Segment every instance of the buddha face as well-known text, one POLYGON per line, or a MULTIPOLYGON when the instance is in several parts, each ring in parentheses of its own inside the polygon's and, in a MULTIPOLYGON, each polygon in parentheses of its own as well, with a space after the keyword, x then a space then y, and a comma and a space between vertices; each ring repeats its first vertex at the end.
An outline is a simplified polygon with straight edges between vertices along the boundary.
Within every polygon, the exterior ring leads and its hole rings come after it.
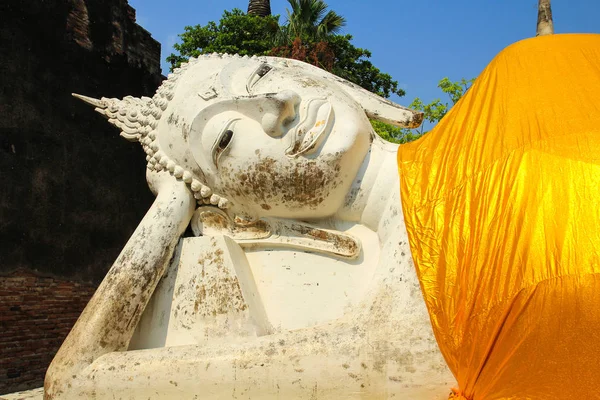
POLYGON ((343 204, 344 200, 370 146, 371 127, 362 108, 335 83, 310 73, 310 69, 255 60, 239 59, 229 62, 198 84, 193 100, 202 102, 200 111, 196 113, 189 127, 189 149, 195 161, 203 172, 206 182, 214 191, 230 199, 234 213, 256 217, 269 216, 292 218, 320 218, 334 214, 343 204))

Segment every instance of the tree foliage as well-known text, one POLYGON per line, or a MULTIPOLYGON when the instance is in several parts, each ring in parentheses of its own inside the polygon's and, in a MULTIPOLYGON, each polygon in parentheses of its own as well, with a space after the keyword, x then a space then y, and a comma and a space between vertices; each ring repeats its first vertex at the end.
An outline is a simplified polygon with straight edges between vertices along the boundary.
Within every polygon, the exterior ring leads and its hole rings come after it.
MULTIPOLYGON (((448 97, 451 102, 444 102, 438 98, 427 104, 424 104, 420 98, 415 98, 409 107, 424 113, 424 120, 432 124, 435 124, 441 120, 448 112, 453 105, 457 103, 471 86, 475 79, 471 79, 467 80, 463 78, 459 81, 451 81, 447 76, 438 82, 438 86, 448 97)), ((423 124, 418 130, 419 134, 421 135, 425 133, 423 124)))
POLYGON ((289 0, 292 5, 287 24, 279 25, 279 16, 260 17, 255 15, 248 15, 238 9, 224 12, 219 22, 210 22, 206 25, 186 26, 184 32, 179 35, 181 42, 174 45, 176 52, 167 57, 172 70, 191 57, 214 52, 245 55, 270 55, 298 59, 320 67, 357 84, 366 89, 385 97, 396 94, 402 97, 405 93, 390 75, 381 71, 370 62, 371 51, 353 46, 351 35, 340 35, 335 33, 345 22, 343 18, 331 11, 326 12, 326 4, 321 1, 309 0, 289 0), (289 34, 295 30, 303 32, 300 37, 289 34), (300 6, 309 7, 309 12, 299 9, 300 6), (299 28, 301 24, 316 26, 299 28), (293 23, 297 28, 289 27, 293 23))
POLYGON ((394 143, 403 144, 415 140, 420 137, 420 134, 414 130, 407 129, 396 127, 396 126, 379 121, 374 120, 370 120, 372 126, 375 132, 381 137, 385 140, 394 143))
POLYGON ((382 72, 370 62, 371 52, 365 49, 356 47, 351 43, 352 35, 334 35, 326 41, 316 42, 305 42, 298 38, 290 45, 274 47, 269 54, 274 56, 297 59, 315 65, 349 81, 353 82, 370 91, 383 97, 388 98, 393 94, 404 96, 405 92, 389 74, 382 72))
MULTIPOLYGON (((417 97, 413 101, 408 108, 424 112, 424 120, 431 124, 436 124, 446 115, 453 105, 457 103, 471 86, 475 79, 471 79, 467 80, 463 78, 459 81, 452 81, 447 76, 438 83, 438 87, 448 96, 450 102, 444 102, 438 98, 427 104, 417 97)), ((383 123, 376 121, 371 121, 372 125, 377 133, 386 140, 396 143, 406 143, 416 139, 426 133, 424 123, 417 129, 409 129, 399 128, 383 123)))
POLYGON ((173 45, 178 54, 170 54, 166 59, 171 65, 172 70, 191 57, 196 57, 202 54, 219 53, 224 53, 244 55, 268 55, 273 46, 273 40, 279 29, 278 16, 269 16, 263 17, 255 15, 248 15, 238 8, 230 11, 224 11, 223 15, 218 23, 211 21, 206 25, 186 26, 183 33, 179 35, 181 42, 173 45))
POLYGON ((351 43, 352 35, 336 35, 329 40, 329 45, 332 49, 335 56, 335 61, 331 72, 336 75, 355 83, 366 89, 383 97, 388 98, 390 95, 395 94, 401 97, 405 95, 405 91, 398 87, 398 82, 393 79, 389 74, 383 72, 373 65, 370 60, 371 52, 366 49, 356 47, 351 43))
POLYGON ((329 36, 337 34, 346 23, 346 21, 343 17, 331 10, 327 10, 328 6, 323 0, 288 0, 292 10, 286 8, 287 14, 287 22, 281 27, 282 39, 290 43, 299 38, 304 41, 315 42, 326 41, 329 36))

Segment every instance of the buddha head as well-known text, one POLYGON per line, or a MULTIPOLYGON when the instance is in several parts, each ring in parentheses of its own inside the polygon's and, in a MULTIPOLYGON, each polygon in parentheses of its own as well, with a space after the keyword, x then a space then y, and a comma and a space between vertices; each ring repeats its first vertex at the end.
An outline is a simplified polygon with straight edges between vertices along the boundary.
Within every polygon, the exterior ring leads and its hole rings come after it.
POLYGON ((370 147, 374 135, 368 118, 378 119, 398 126, 415 127, 421 123, 422 115, 385 100, 349 82, 311 65, 295 60, 266 57, 244 57, 215 54, 188 61, 177 68, 159 88, 153 98, 93 99, 76 95, 91 104, 121 130, 121 135, 130 140, 140 142, 145 152, 150 172, 165 171, 188 184, 200 206, 209 205, 228 210, 228 214, 249 217, 320 218, 332 215, 340 208, 370 147))

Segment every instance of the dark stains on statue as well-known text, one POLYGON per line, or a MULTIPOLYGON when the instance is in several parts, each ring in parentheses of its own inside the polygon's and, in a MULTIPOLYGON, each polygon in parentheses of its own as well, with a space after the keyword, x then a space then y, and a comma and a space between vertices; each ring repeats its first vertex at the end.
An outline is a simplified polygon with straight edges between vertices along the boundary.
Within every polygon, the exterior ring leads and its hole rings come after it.
POLYGON ((225 231, 229 230, 229 223, 225 216, 212 212, 205 212, 201 214, 202 226, 211 227, 220 230, 225 231))
POLYGON ((220 167, 224 184, 224 193, 259 206, 264 210, 268 210, 282 204, 288 209, 302 209, 308 207, 316 209, 329 197, 331 190, 336 188, 340 183, 341 168, 339 164, 339 155, 331 156, 324 156, 317 159, 286 159, 286 163, 271 157, 263 157, 259 156, 257 162, 244 171, 231 170, 224 166, 220 167))
POLYGON ((337 234, 336 233, 313 227, 300 224, 293 224, 291 228, 300 233, 301 235, 321 241, 331 243, 337 249, 339 254, 343 254, 354 255, 359 251, 359 247, 356 241, 349 236, 337 234))
POLYGON ((202 280, 195 285, 196 299, 194 305, 194 312, 198 315, 205 317, 213 317, 220 315, 241 312, 245 311, 248 307, 243 297, 239 283, 238 278, 229 271, 225 264, 223 257, 224 253, 220 248, 205 254, 197 261, 202 270, 202 280))

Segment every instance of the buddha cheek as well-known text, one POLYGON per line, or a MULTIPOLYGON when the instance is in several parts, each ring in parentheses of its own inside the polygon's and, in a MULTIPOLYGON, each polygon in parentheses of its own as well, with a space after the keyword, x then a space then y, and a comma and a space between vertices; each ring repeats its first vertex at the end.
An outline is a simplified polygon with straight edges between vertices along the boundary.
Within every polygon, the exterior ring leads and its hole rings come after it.
POLYGON ((301 158, 286 158, 259 157, 257 161, 245 168, 225 164, 220 166, 221 180, 223 184, 223 190, 234 204, 256 215, 287 217, 317 217, 330 215, 336 212, 340 202, 340 193, 344 193, 344 188, 339 155, 329 155, 312 160, 301 158))

